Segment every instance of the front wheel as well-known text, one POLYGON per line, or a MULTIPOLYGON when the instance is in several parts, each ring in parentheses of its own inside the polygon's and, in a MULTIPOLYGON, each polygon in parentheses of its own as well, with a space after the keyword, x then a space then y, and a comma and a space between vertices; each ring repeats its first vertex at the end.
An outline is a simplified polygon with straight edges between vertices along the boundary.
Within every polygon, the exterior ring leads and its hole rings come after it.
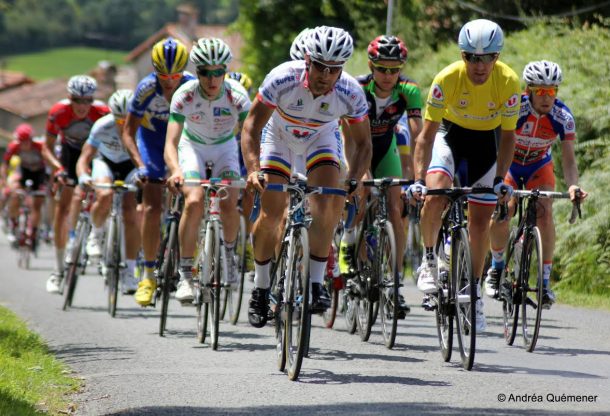
POLYGON ((111 317, 115 317, 116 313, 120 268, 119 264, 120 260, 120 245, 118 224, 114 219, 110 224, 107 237, 107 252, 105 258, 106 272, 107 274, 106 279, 108 286, 108 311, 111 317))
POLYGON ((437 258, 439 262, 438 272, 439 284, 439 289, 436 295, 432 295, 436 304, 435 314, 436 318, 437 333, 442 356, 444 361, 447 362, 451 359, 453 343, 453 321, 455 313, 455 305, 453 301, 453 294, 454 286, 452 282, 454 279, 449 270, 445 267, 440 267, 441 264, 445 265, 445 259, 449 258, 449 253, 445 253, 444 246, 444 242, 447 241, 447 230, 443 227, 439 233, 439 237, 437 240, 437 258))
POLYGON ((172 221, 169 227, 167 241, 163 243, 163 258, 159 272, 161 276, 161 309, 159 327, 159 335, 164 336, 167 321, 169 300, 171 291, 178 273, 179 256, 178 233, 178 225, 177 221, 172 221))
POLYGON ((385 226, 381 229, 377 254, 375 259, 376 267, 375 267, 379 281, 379 308, 381 312, 381 322, 382 330, 385 346, 389 349, 393 348, 395 341, 397 330, 399 307, 399 275, 396 266, 396 253, 394 233, 390 222, 386 222, 385 226))
POLYGON ((521 245, 520 241, 515 244, 516 241, 517 229, 512 229, 506 250, 505 265, 499 284, 499 297, 502 302, 504 335, 504 338, 507 345, 513 345, 517 330, 519 314, 519 306, 521 302, 520 290, 518 286, 518 280, 521 245), (514 253, 517 246, 519 253, 514 253))
POLYGON ((68 266, 64 284, 64 299, 63 308, 64 312, 69 307, 71 307, 79 273, 79 263, 81 260, 81 251, 83 248, 85 238, 88 233, 88 228, 86 223, 82 220, 77 223, 77 234, 71 254, 70 262, 68 266))
POLYGON ((538 227, 533 227, 526 239, 524 244, 522 257, 521 278, 522 301, 521 305, 522 315, 521 319, 523 335, 524 345, 527 351, 532 353, 535 348, 540 327, 542 308, 543 278, 543 265, 541 236, 538 227))
POLYGON ((456 321, 458 340, 463 367, 467 370, 471 370, 474 362, 476 339, 476 316, 477 290, 477 283, 473 275, 470 249, 467 231, 463 228, 459 228, 459 232, 454 232, 451 247, 452 252, 451 259, 451 272, 453 281, 455 297, 456 321))

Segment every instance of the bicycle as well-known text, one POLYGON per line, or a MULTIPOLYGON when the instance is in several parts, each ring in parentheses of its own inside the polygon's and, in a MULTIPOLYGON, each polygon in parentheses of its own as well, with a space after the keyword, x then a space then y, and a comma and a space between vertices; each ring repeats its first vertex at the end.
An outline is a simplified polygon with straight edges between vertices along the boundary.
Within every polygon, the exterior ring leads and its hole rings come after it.
POLYGON ((243 297, 245 276, 247 264, 246 263, 246 249, 247 241, 246 222, 243 213, 240 213, 239 220, 239 225, 238 232, 235 244, 234 255, 234 261, 238 275, 237 281, 233 284, 227 286, 223 286, 224 295, 220 318, 221 320, 225 319, 226 312, 229 311, 229 321, 232 325, 236 325, 239 319, 243 297))
POLYGON ((135 192, 139 189, 133 184, 127 184, 121 180, 116 180, 112 183, 94 183, 93 187, 99 189, 108 189, 113 191, 113 196, 111 210, 109 217, 107 221, 106 232, 105 245, 103 253, 102 268, 104 275, 105 282, 108 288, 108 311, 111 317, 115 317, 117 304, 119 280, 121 271, 126 267, 124 260, 124 248, 123 244, 124 232, 121 207, 123 194, 127 192, 135 192))
MULTIPOLYGON (((570 198, 569 193, 553 192, 535 189, 530 191, 524 190, 515 190, 513 194, 518 200, 518 225, 511 230, 505 257, 505 267, 500 278, 499 297, 503 305, 504 338, 507 344, 512 345, 516 336, 519 318, 519 309, 521 309, 521 325, 524 344, 526 351, 533 352, 539 335, 541 321, 543 289, 543 266, 541 234, 537 226, 537 202, 539 198, 570 198), (524 200, 528 201, 524 209, 524 200)), ((576 198, 569 221, 571 225, 581 214, 579 197, 576 198)))
POLYGON ((435 310, 438 337, 442 356, 445 362, 450 361, 452 353, 453 339, 453 321, 454 317, 460 354, 463 368, 471 371, 474 362, 476 343, 476 317, 477 283, 472 270, 472 261, 464 209, 464 199, 467 195, 476 194, 493 194, 494 190, 490 188, 476 188, 456 187, 444 189, 429 189, 426 195, 441 195, 449 198, 449 205, 444 211, 442 217, 442 223, 435 248, 438 264, 437 292, 424 297, 422 306, 429 311, 435 310))
POLYGON ((421 264, 421 260, 423 256, 423 243, 421 236, 419 220, 419 216, 416 214, 417 208, 412 207, 405 201, 405 211, 404 215, 408 216, 408 224, 407 228, 405 250, 403 258, 403 276, 407 276, 407 270, 410 268, 412 280, 416 285, 418 277, 417 271, 421 264))
POLYGON ((19 198, 19 210, 18 223, 16 231, 16 242, 18 253, 18 267, 25 269, 29 269, 31 255, 36 253, 38 235, 32 236, 29 231, 30 227, 30 217, 31 207, 33 203, 33 198, 46 195, 46 191, 42 190, 32 190, 33 182, 30 178, 25 183, 25 190, 19 189, 15 191, 15 195, 19 198))
MULTIPOLYGON (((308 354, 311 328, 309 258, 309 238, 307 230, 313 220, 305 206, 308 194, 347 196, 347 191, 337 188, 308 186, 305 176, 297 174, 292 176, 288 184, 267 183, 265 187, 266 191, 289 193, 288 213, 282 236, 279 253, 272 267, 271 273, 272 279, 270 301, 275 324, 277 363, 279 371, 287 370, 288 378, 294 382, 299 376, 303 358, 308 354)), ((260 194, 256 193, 251 218, 252 222, 256 219, 260 205, 260 194)))
POLYGON ((161 300, 161 307, 159 327, 159 336, 164 336, 167 319, 169 301, 171 293, 176 290, 177 284, 179 280, 179 259, 180 259, 178 231, 182 210, 184 206, 184 198, 182 194, 173 196, 170 209, 167 211, 164 223, 165 227, 161 231, 161 240, 157 257, 157 267, 155 270, 155 276, 157 283, 157 288, 154 295, 152 306, 156 306, 157 301, 161 300))
MULTIPOLYGON (((200 186, 205 189, 204 205, 205 209, 202 225, 202 235, 197 263, 199 271, 199 277, 195 282, 195 297, 193 302, 197 310, 197 339, 202 344, 205 340, 208 323, 210 327, 211 346, 213 350, 218 350, 219 324, 220 320, 221 290, 225 290, 230 315, 236 319, 235 312, 238 306, 233 304, 233 286, 237 283, 238 289, 243 290, 243 274, 241 274, 240 279, 232 282, 233 277, 228 276, 227 256, 220 213, 220 201, 224 197, 223 193, 227 187, 231 187, 245 189, 246 182, 242 180, 227 180, 219 178, 211 178, 202 180, 184 180, 185 185, 200 186)), ((241 294, 237 294, 237 298, 241 298, 241 294)))
POLYGON ((62 309, 65 311, 69 307, 71 307, 76 286, 79 274, 84 274, 88 259, 85 248, 87 239, 92 227, 90 217, 90 212, 93 200, 93 192, 87 190, 83 198, 79 215, 75 229, 75 237, 73 245, 66 262, 66 275, 62 290, 64 300, 62 309))

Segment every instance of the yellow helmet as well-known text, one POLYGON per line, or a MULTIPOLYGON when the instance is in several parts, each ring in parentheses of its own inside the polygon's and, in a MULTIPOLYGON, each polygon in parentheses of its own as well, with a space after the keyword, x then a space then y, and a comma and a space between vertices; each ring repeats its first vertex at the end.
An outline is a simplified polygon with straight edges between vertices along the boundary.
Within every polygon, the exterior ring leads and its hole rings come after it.
POLYGON ((163 74, 171 74, 181 72, 183 71, 187 63, 188 55, 186 48, 182 43, 170 37, 161 41, 160 41, 153 46, 151 57, 152 57, 152 64, 156 72, 163 74))
POLYGON ((230 72, 225 75, 226 80, 227 79, 232 79, 239 82, 249 93, 252 86, 253 81, 252 80, 247 74, 239 72, 230 72))

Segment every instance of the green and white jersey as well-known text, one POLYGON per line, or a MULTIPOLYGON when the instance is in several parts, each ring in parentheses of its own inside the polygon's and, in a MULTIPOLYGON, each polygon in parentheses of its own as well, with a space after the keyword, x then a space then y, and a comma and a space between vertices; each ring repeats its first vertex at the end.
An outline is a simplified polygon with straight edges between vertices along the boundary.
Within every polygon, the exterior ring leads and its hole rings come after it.
POLYGON ((245 89, 237 82, 231 79, 225 79, 221 87, 222 91, 217 99, 210 100, 203 97, 200 88, 198 80, 189 81, 179 88, 173 96, 170 107, 170 121, 177 121, 184 124, 181 140, 185 139, 195 143, 208 145, 223 143, 234 138, 234 131, 237 124, 245 119, 250 108, 251 102, 245 89))

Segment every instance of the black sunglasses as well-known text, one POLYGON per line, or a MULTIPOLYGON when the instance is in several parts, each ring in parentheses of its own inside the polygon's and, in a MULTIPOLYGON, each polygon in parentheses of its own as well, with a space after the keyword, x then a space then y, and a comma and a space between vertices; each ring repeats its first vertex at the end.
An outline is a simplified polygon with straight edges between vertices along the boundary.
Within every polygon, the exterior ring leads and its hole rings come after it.
POLYGON ((311 62, 318 72, 323 72, 327 71, 331 74, 336 74, 340 72, 343 68, 343 65, 328 65, 313 59, 311 59, 311 62))
POLYGON ((93 98, 85 98, 73 97, 72 96, 71 101, 77 104, 90 104, 94 102, 93 98))
POLYGON ((480 62, 485 63, 491 63, 499 55, 495 53, 485 54, 478 54, 468 53, 464 52, 464 57, 468 62, 472 63, 476 63, 480 62))

